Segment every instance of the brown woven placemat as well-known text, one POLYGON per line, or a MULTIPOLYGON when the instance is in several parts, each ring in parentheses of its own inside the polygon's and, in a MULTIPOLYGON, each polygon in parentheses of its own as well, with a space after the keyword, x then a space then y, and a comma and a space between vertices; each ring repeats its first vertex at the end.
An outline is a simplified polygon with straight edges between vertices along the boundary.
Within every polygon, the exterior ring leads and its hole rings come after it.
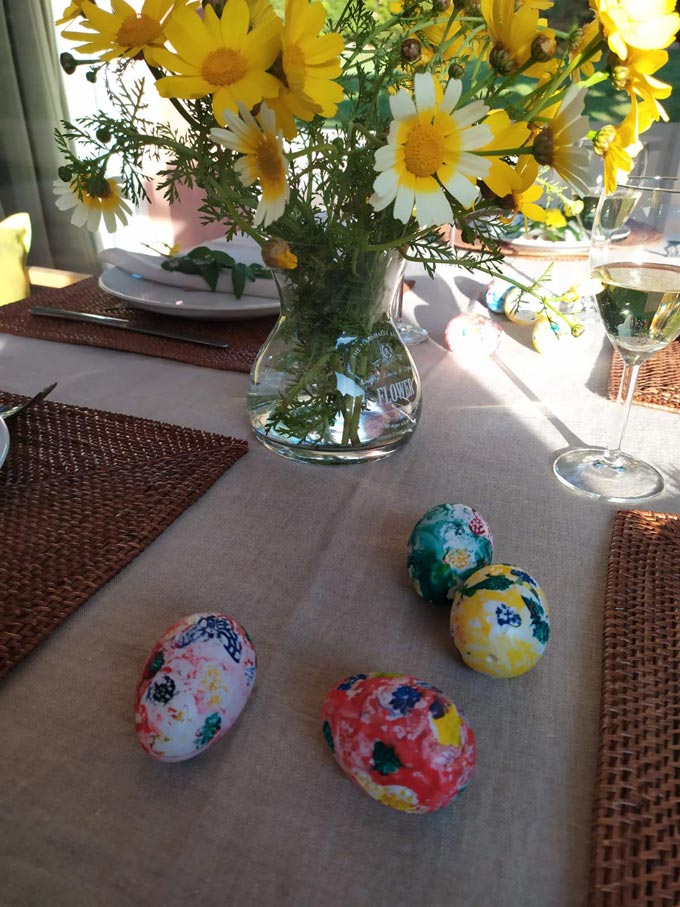
MULTIPOLYGON (((671 342, 642 365, 638 374, 634 403, 650 407, 670 410, 676 412, 680 412, 680 342, 671 342)), ((616 399, 618 392, 623 366, 621 356, 615 350, 612 361, 609 379, 609 399, 616 399)))
MULTIPOLYGON (((91 595, 129 563, 248 450, 246 441, 135 417, 43 401, 10 421, 11 447, 0 478, 0 678, 8 673, 91 595)), ((0 393, 0 403, 22 401, 21 397, 0 393)))
POLYGON ((591 906, 606 907, 677 907, 680 903, 680 515, 634 511, 619 511, 616 516, 611 539, 603 632, 603 684, 600 725, 601 733, 592 842, 591 906))
POLYGON ((33 297, 0 308, 0 332, 53 341, 107 348, 176 360, 195 365, 225 370, 249 372, 255 358, 275 322, 273 317, 231 321, 212 321, 173 318, 133 308, 99 288, 96 278, 91 278, 62 289, 45 290, 33 297), (229 349, 212 348, 188 342, 138 334, 109 327, 30 315, 30 308, 39 304, 129 319, 134 325, 178 329, 188 337, 230 342, 229 349))

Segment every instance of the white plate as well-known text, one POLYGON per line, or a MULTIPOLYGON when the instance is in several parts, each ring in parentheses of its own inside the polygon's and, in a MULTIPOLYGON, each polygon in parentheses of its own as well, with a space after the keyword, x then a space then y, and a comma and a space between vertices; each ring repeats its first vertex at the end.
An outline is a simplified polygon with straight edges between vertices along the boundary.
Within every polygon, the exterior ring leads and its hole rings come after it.
POLYGON ((242 318, 255 318, 279 313, 280 305, 276 299, 244 295, 239 299, 230 294, 207 291, 186 290, 157 283, 140 277, 136 277, 116 267, 111 267, 103 272, 99 279, 99 284, 102 289, 135 307, 160 314, 199 319, 234 320, 242 318))
POLYGON ((589 239, 578 240, 574 238, 557 241, 531 237, 521 235, 514 238, 505 239, 506 244, 519 248, 527 249, 546 250, 554 250, 557 252, 577 251, 589 249, 590 243, 589 239))
POLYGON ((8 453, 10 444, 10 438, 9 431, 5 422, 1 417, 0 420, 0 466, 2 466, 8 453))

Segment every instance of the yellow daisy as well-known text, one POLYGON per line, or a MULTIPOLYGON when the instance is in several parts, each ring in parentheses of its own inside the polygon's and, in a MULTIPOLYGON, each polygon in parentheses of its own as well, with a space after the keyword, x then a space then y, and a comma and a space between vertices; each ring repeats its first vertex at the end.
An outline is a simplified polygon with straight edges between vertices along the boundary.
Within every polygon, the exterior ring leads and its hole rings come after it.
POLYGON ((604 127, 597 133, 593 145, 595 151, 604 159, 604 184, 606 193, 612 193, 622 175, 630 172, 634 158, 642 148, 639 135, 648 129, 654 119, 655 109, 653 103, 649 102, 638 103, 634 100, 629 113, 618 127, 604 127))
POLYGON ((589 183, 588 163, 589 157, 587 149, 577 146, 578 141, 585 137, 590 128, 588 118, 582 115, 585 98, 585 92, 577 85, 572 84, 566 92, 550 123, 541 130, 534 140, 533 149, 534 156, 539 163, 553 168, 567 183, 571 185, 579 196, 587 195, 589 183))
POLYGON ((481 148, 491 140, 492 134, 488 124, 474 125, 486 115, 488 108, 478 100, 454 112, 462 91, 462 83, 457 80, 449 81, 441 101, 437 101, 435 80, 431 73, 417 73, 414 78, 415 100, 403 89, 389 99, 393 117, 388 136, 388 143, 375 152, 375 168, 379 174, 374 183, 373 207, 379 211, 394 203, 393 216, 406 224, 410 220, 415 205, 417 221, 421 227, 451 223, 452 210, 444 189, 466 208, 471 207, 478 195, 476 180, 487 175, 490 165, 489 161, 470 152, 481 148))
MULTIPOLYGON (((570 65, 600 33, 600 24, 597 19, 593 19, 592 21, 586 24, 580 32, 580 38, 574 45, 570 47, 569 56, 570 65)), ((589 78, 595 71, 595 63, 599 62, 603 51, 599 51, 575 67, 571 74, 572 81, 577 82, 582 79, 589 78)))
MULTIPOLYGON (((526 123, 514 123, 505 110, 496 110, 491 112, 486 121, 493 134, 492 141, 485 146, 484 150, 501 150, 518 148, 528 144, 531 133, 526 123)), ((496 196, 503 198, 518 190, 521 183, 519 176, 519 165, 515 166, 499 157, 490 157, 490 168, 483 181, 496 196)))
POLYGON ((602 26, 604 36, 612 52, 625 61, 630 47, 646 50, 662 49, 674 42, 676 33, 680 30, 680 16, 675 11, 675 0, 590 0, 590 6, 595 12, 602 26))
POLYGON ((172 98, 200 98, 208 94, 212 95, 213 112, 218 122, 224 124, 224 110, 236 112, 239 100, 249 109, 278 91, 279 81, 266 71, 274 61, 279 50, 280 20, 276 16, 250 29, 249 9, 246 0, 227 0, 220 19, 211 6, 205 7, 203 20, 193 9, 181 8, 174 13, 166 27, 167 37, 175 49, 176 54, 164 49, 154 51, 152 62, 175 74, 160 78, 156 83, 160 96, 172 98))
POLYGON ((127 215, 132 214, 132 210, 120 190, 120 181, 115 178, 103 178, 87 181, 81 177, 69 182, 55 180, 53 184, 54 192, 57 197, 56 206, 63 211, 73 210, 71 223, 76 226, 85 226, 92 232, 96 232, 103 217, 107 230, 111 233, 115 231, 118 219, 124 226, 127 222, 127 215))
POLYGON ((61 25, 73 20, 82 15, 83 15, 82 7, 84 0, 71 0, 62 17, 55 22, 56 25, 61 25))
POLYGON ((135 57, 142 51, 146 58, 152 50, 161 48, 165 42, 164 30, 174 6, 174 0, 145 0, 139 13, 124 0, 113 0, 113 12, 108 12, 101 9, 89 0, 84 0, 81 5, 81 11, 83 15, 82 27, 89 30, 84 32, 68 31, 63 32, 64 37, 76 42, 82 42, 75 48, 85 55, 98 54, 103 62, 120 57, 135 57))
POLYGON ((510 194, 509 200, 512 204, 512 209, 524 217, 526 230, 528 220, 541 222, 545 220, 546 210, 536 203, 543 193, 543 188, 536 181, 538 173, 538 164, 531 156, 522 156, 515 169, 516 181, 516 187, 510 194))
MULTIPOLYGON (((519 9, 515 10, 515 0, 481 0, 481 10, 488 29, 492 45, 489 60, 493 68, 501 74, 508 74, 524 66, 532 57, 531 45, 538 33, 554 40, 555 32, 549 29, 539 30, 539 10, 529 5, 522 5, 519 9)), ((555 70, 557 63, 552 61, 535 63, 524 70, 526 75, 539 78, 555 70)))
POLYGON ((273 17, 276 17, 276 13, 269 0, 247 0, 252 27, 265 23, 273 17))
POLYGON ((566 226, 567 222, 563 212, 557 208, 549 208, 544 211, 543 221, 547 227, 554 228, 562 228, 566 226))
POLYGON ((654 77, 654 74, 668 62, 668 54, 665 50, 645 51, 630 47, 625 63, 621 62, 612 69, 613 79, 617 88, 627 91, 631 97, 635 96, 649 103, 656 113, 654 119, 668 120, 668 115, 658 99, 668 99, 672 90, 672 86, 654 77))
POLYGON ((340 34, 333 33, 320 35, 327 14, 321 3, 304 0, 287 0, 281 42, 281 51, 273 69, 280 80, 276 90, 266 95, 265 99, 276 115, 277 121, 286 138, 291 139, 296 135, 295 116, 309 123, 317 114, 332 118, 343 98, 342 88, 334 81, 341 73, 341 63, 339 57, 344 47, 344 40, 340 34))
POLYGON ((228 110, 224 115, 228 129, 211 129, 211 135, 214 141, 243 155, 233 166, 245 187, 259 182, 262 192, 261 199, 254 218, 254 226, 261 224, 266 227, 282 215, 291 192, 287 182, 288 162, 284 154, 281 135, 277 132, 274 113, 263 102, 256 120, 243 104, 239 103, 240 118, 228 110))

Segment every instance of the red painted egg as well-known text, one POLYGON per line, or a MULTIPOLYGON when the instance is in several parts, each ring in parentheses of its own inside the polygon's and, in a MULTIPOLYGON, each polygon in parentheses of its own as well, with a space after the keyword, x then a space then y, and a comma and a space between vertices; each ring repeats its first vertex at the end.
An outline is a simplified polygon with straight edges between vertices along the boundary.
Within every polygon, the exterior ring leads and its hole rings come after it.
POLYGON ((470 725, 452 702, 435 686, 410 676, 374 673, 354 675, 342 681, 327 694, 322 711, 323 731, 326 741, 343 771, 371 797, 392 808, 410 813, 428 813, 447 805, 461 793, 473 777, 476 755, 475 737, 470 725))

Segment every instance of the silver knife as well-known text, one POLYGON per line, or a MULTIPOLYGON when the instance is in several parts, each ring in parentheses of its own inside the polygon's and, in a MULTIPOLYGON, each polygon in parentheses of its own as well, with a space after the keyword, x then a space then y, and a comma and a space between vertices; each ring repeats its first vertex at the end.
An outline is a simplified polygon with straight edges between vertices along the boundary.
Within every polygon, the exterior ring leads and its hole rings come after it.
POLYGON ((45 316, 96 324, 153 336, 157 336, 225 349, 229 348, 230 344, 225 341, 208 340, 189 337, 173 330, 160 327, 155 328, 139 326, 126 319, 83 312, 68 310, 50 306, 35 306, 30 309, 31 315, 45 316))

